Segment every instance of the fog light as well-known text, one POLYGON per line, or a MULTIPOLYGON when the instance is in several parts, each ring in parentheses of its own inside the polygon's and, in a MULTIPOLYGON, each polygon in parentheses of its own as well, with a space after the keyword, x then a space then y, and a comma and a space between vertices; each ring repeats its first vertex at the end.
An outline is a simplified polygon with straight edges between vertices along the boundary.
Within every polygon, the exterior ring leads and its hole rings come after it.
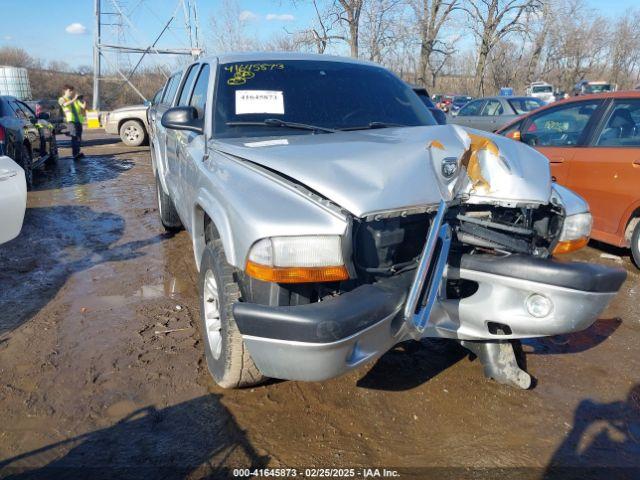
POLYGON ((553 308, 553 303, 550 299, 543 295, 539 294, 532 294, 526 299, 525 304, 527 310, 530 315, 534 317, 541 318, 548 316, 552 312, 553 308))

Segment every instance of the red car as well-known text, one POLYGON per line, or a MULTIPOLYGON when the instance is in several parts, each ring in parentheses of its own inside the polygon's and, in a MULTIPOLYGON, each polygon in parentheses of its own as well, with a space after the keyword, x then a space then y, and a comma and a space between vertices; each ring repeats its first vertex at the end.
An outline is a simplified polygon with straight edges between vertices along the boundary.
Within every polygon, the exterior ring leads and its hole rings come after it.
POLYGON ((500 129, 497 133, 525 142, 549 158, 553 180, 575 191, 588 201, 593 217, 592 238, 619 247, 630 248, 636 265, 640 268, 640 91, 626 91, 575 97, 548 105, 500 129))

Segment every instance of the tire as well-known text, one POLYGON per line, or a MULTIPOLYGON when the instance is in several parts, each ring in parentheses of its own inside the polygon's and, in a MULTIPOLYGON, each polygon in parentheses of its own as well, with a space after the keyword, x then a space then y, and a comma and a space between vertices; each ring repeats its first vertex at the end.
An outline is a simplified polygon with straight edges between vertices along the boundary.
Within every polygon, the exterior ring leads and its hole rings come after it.
POLYGON ((20 161, 16 162, 23 168, 25 174, 25 178, 27 190, 31 190, 33 186, 33 165, 32 154, 30 148, 26 144, 22 144, 21 148, 20 157, 20 161))
POLYGON ((173 202, 170 196, 164 192, 157 173, 156 173, 156 193, 159 216, 163 226, 167 231, 174 232, 181 230, 183 227, 182 223, 176 210, 173 202))
POLYGON ((143 124, 136 120, 126 120, 121 126, 119 132, 121 140, 125 145, 135 147, 140 146, 146 142, 147 138, 147 133, 143 124))
POLYGON ((59 157, 58 152, 57 141, 55 137, 55 134, 52 134, 52 136, 50 146, 50 154, 45 163, 48 166, 55 166, 59 157))
POLYGON ((635 227, 632 235, 631 242, 631 249, 633 262, 635 263, 636 267, 640 269, 640 222, 638 222, 635 227))
POLYGON ((261 374, 250 356, 235 322, 232 311, 232 305, 239 300, 241 295, 239 286, 234 277, 235 269, 227 263, 221 239, 213 239, 207 243, 202 256, 199 280, 200 316, 200 329, 205 349, 205 355, 208 368, 215 382, 223 388, 236 388, 253 386, 264 381, 266 377, 261 374))

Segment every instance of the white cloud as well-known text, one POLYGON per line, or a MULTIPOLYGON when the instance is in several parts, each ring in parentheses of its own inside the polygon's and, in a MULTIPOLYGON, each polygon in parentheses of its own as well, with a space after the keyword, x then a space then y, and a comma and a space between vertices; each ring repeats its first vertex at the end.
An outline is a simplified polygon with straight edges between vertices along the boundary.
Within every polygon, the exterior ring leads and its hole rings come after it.
POLYGON ((80 35, 88 33, 87 32, 87 28, 83 25, 80 23, 75 22, 77 23, 72 23, 65 28, 65 31, 70 34, 76 35, 80 35))
POLYGON ((245 10, 240 12, 238 19, 243 22, 248 21, 252 21, 257 19, 257 15, 253 12, 248 10, 245 10))
POLYGON ((295 19, 294 15, 290 14, 276 14, 270 13, 265 16, 267 21, 276 21, 289 22, 294 20, 295 19))
POLYGON ((14 38, 10 35, 5 35, 4 37, 3 35, 3 40, 8 41, 10 41, 14 38))

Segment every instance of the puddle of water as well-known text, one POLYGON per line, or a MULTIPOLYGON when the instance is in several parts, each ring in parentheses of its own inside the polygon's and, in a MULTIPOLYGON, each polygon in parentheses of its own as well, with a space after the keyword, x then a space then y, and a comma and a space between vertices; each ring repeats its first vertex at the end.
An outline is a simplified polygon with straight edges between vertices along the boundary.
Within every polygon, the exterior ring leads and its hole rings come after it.
POLYGON ((184 282, 174 277, 167 279, 163 284, 156 284, 144 285, 132 294, 105 295, 99 296, 85 296, 80 300, 81 308, 85 308, 91 310, 97 310, 121 306, 141 299, 146 300, 151 300, 165 298, 174 298, 185 291, 186 287, 184 282))

